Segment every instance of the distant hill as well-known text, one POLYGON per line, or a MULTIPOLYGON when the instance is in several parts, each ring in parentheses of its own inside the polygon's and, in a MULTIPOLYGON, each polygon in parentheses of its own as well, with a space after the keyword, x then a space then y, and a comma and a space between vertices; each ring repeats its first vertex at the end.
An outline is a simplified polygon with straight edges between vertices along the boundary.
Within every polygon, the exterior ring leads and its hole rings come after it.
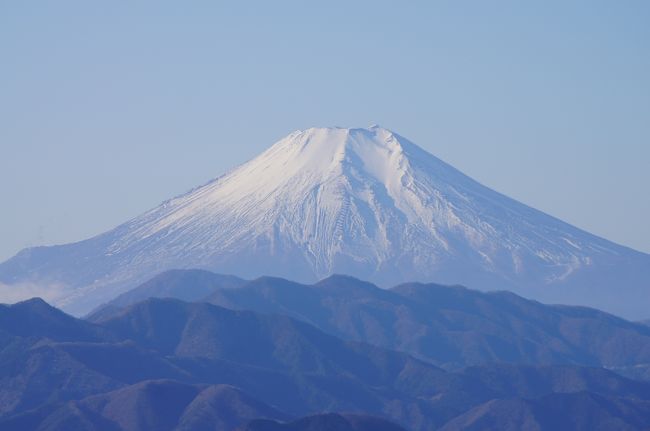
POLYGON ((405 352, 448 369, 494 362, 537 364, 575 364, 610 367, 633 376, 650 378, 650 327, 630 322, 598 310, 581 307, 549 305, 525 299, 509 292, 481 292, 461 287, 411 283, 386 290, 348 276, 332 276, 313 285, 305 285, 282 279, 265 277, 250 282, 236 290, 218 289, 207 301, 232 308, 287 315, 308 322, 324 331, 346 339, 365 342, 405 352))
POLYGON ((591 416, 607 419, 602 429, 617 429, 608 418, 619 418, 627 424, 641 424, 650 428, 650 418, 639 414, 650 399, 650 383, 631 380, 604 369, 570 365, 564 366, 481 365, 450 373, 402 353, 331 336, 309 324, 289 317, 244 310, 232 310, 205 303, 189 303, 177 300, 154 298, 106 314, 95 323, 74 319, 38 300, 0 308, 0 333, 10 335, 14 321, 33 322, 29 331, 0 338, 0 429, 119 431, 154 429, 211 430, 210 424, 222 423, 224 427, 261 426, 311 430, 342 418, 354 429, 365 430, 369 424, 395 429, 388 421, 413 431, 421 431, 470 422, 465 415, 481 406, 516 399, 541 407, 535 418, 554 413, 558 407, 544 398, 582 393, 600 401, 562 412, 578 425, 575 430, 589 430, 591 416), (46 323, 54 316, 64 322, 61 342, 46 323), (320 415, 324 412, 350 412, 372 418, 355 420, 347 414, 320 415), (619 412, 605 416, 596 408, 619 412), (274 421, 254 421, 258 415, 274 421))
MULTIPOLYGON (((195 282, 195 273, 201 274, 203 280, 211 280, 208 297, 202 299, 228 308, 256 310, 260 312, 287 315, 309 323, 328 333, 345 339, 364 342, 405 352, 449 370, 474 365, 501 362, 528 364, 576 364, 607 367, 631 377, 650 379, 650 327, 640 322, 630 322, 598 310, 581 307, 542 304, 507 292, 482 292, 458 286, 412 283, 398 286, 392 289, 381 289, 374 285, 348 276, 333 276, 312 285, 306 285, 278 278, 264 277, 255 280, 221 287, 223 278, 205 271, 177 270, 154 278, 124 297, 142 299, 147 292, 155 296, 166 289, 170 297, 187 297, 186 291, 203 291, 202 281, 195 282), (178 288, 167 290, 170 276, 178 288)), ((101 321, 103 314, 110 315, 121 309, 112 302, 87 318, 91 321, 101 321)))
POLYGON ((259 419, 249 422, 246 426, 239 428, 239 431, 348 431, 405 431, 404 428, 398 426, 388 421, 370 416, 349 414, 338 414, 330 413, 309 416, 298 420, 286 423, 280 423, 276 421, 259 419))
POLYGON ((476 407, 445 424, 440 431, 481 431, 488 430, 511 431, 567 430, 582 430, 605 431, 613 430, 626 431, 648 430, 648 417, 650 417, 650 402, 624 398, 610 398, 584 392, 545 395, 537 399, 523 399, 519 398, 492 400, 476 407))
MULTIPOLYGON (((187 383, 228 384, 237 386, 255 398, 265 401, 294 416, 330 409, 376 413, 388 412, 391 405, 404 405, 404 413, 392 412, 397 421, 414 421, 405 413, 410 409, 420 410, 433 407, 419 406, 418 397, 433 393, 451 377, 441 370, 399 353, 361 344, 344 342, 304 323, 285 317, 234 311, 208 304, 192 304, 170 299, 151 299, 132 306, 96 325, 74 319, 81 326, 99 327, 111 334, 105 341, 59 343, 44 339, 26 339, 0 349, 0 415, 9 418, 52 403, 60 403, 114 390, 146 380, 171 379, 187 383)), ((437 420, 435 416, 427 414, 413 422, 418 429, 437 420)), ((31 307, 20 306, 29 316, 31 307)))
POLYGON ((19 303, 10 305, 0 304, 0 330, 9 336, 28 337, 46 337, 52 340, 61 341, 97 341, 106 339, 109 335, 106 331, 99 327, 90 323, 76 319, 53 307, 40 298, 33 298, 19 303))
POLYGON ((101 318, 102 313, 117 309, 151 298, 174 298, 186 301, 198 301, 204 299, 220 288, 236 288, 246 284, 246 280, 230 275, 222 275, 199 269, 186 269, 184 270, 170 270, 161 273, 135 288, 130 290, 92 311, 86 318, 90 319, 101 318))
POLYGON ((257 418, 288 419, 288 416, 250 397, 233 387, 226 385, 192 385, 166 380, 142 381, 141 382, 99 395, 95 395, 57 405, 49 405, 0 422, 2 431, 25 431, 35 429, 43 429, 49 431, 69 431, 73 430, 96 431, 149 431, 153 430, 198 431, 217 431, 230 430, 246 422, 257 418))

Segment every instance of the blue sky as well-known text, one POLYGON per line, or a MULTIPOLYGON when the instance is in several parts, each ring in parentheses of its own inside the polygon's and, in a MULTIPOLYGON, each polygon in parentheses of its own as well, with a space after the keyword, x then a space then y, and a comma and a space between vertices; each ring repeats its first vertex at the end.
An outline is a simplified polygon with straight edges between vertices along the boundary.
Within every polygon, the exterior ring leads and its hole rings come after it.
POLYGON ((398 132, 488 186, 596 234, 650 253, 650 5, 650 1, 578 1, 318 2, 294 1, 225 3, 213 1, 101 2, 61 1, 0 2, 0 197, 2 204, 0 259, 8 258, 24 246, 74 241, 98 234, 249 159, 292 130, 314 126, 365 126, 375 122, 398 132))

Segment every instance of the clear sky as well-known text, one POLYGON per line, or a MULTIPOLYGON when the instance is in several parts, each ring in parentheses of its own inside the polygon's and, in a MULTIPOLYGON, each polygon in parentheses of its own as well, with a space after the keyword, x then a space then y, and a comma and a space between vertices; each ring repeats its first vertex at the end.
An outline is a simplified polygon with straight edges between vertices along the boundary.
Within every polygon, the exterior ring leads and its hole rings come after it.
POLYGON ((0 261, 26 246, 76 241, 100 233, 247 160, 293 130, 314 126, 367 126, 374 122, 400 133, 486 185, 591 232, 650 253, 650 1, 599 1, 367 1, 270 1, 248 2, 188 1, 0 1, 0 261))

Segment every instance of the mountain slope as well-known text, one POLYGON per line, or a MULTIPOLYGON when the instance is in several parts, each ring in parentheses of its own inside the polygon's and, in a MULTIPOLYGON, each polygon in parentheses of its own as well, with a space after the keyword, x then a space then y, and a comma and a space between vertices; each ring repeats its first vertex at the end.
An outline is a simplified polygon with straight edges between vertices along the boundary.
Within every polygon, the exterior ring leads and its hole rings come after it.
POLYGON ((313 285, 305 285, 282 279, 265 277, 252 281, 238 289, 219 289, 207 300, 222 307, 288 315, 309 323, 326 332, 345 339, 361 341, 407 353, 448 369, 455 369, 470 365, 500 362, 531 364, 575 364, 612 367, 621 372, 640 377, 650 371, 650 327, 630 322, 598 310, 581 307, 547 305, 522 298, 510 292, 481 292, 459 287, 409 283, 390 289, 381 289, 369 283, 346 276, 332 276, 313 285))
POLYGON ((57 341, 98 341, 105 340, 108 335, 103 329, 87 322, 80 321, 51 306, 39 298, 33 298, 22 302, 10 305, 0 304, 0 332, 8 335, 22 337, 45 337, 57 341))
POLYGON ((329 413, 314 415, 287 423, 280 423, 276 421, 259 419, 251 422, 245 426, 238 429, 237 431, 344 431, 405 431, 403 428, 385 420, 369 416, 360 415, 340 414, 329 413))
POLYGON ((565 430, 604 431, 608 430, 627 431, 638 431, 647 429, 650 423, 650 402, 623 398, 610 398, 583 392, 567 394, 552 394, 536 399, 495 399, 476 407, 445 424, 440 431, 522 431, 565 430))
POLYGON ((236 288, 244 285, 246 281, 234 276, 216 274, 208 271, 192 269, 194 270, 169 270, 157 275, 151 279, 135 288, 123 293, 114 299, 94 310, 86 318, 90 320, 97 318, 101 319, 102 313, 109 313, 117 308, 121 308, 151 298, 173 298, 185 301, 198 301, 207 297, 219 288, 236 288))
POLYGON ((285 316, 266 315, 249 311, 236 311, 204 303, 190 303, 169 299, 151 299, 134 305, 101 321, 100 325, 123 339, 133 340, 140 346, 154 350, 164 355, 185 358, 217 359, 243 365, 290 373, 297 372, 318 375, 352 376, 365 384, 379 387, 388 386, 409 392, 419 390, 409 380, 410 374, 416 371, 422 381, 435 381, 445 375, 442 370, 414 359, 408 355, 358 343, 346 342, 324 333, 312 326, 285 316))
POLYGON ((0 419, 0 428, 6 431, 32 430, 45 431, 68 431, 73 430, 96 431, 147 431, 151 430, 198 431, 217 431, 230 430, 253 419, 264 418, 283 420, 288 416, 252 398, 235 388, 227 385, 192 385, 166 380, 154 380, 141 382, 109 392, 58 405, 50 405, 4 420, 0 419))
POLYGON ((174 268, 202 268, 249 278, 264 275, 276 275, 309 282, 337 272, 371 280, 385 287, 407 281, 431 281, 462 284, 483 289, 503 288, 516 289, 534 297, 558 302, 590 305, 632 317, 645 317, 650 279, 650 257, 589 234, 484 187, 401 136, 379 127, 364 129, 310 129, 292 133, 254 159, 203 186, 172 200, 106 233, 79 243, 27 249, 0 266, 0 282, 18 286, 22 283, 41 283, 62 288, 57 304, 74 313, 84 313, 163 270, 174 268))
MULTIPOLYGON (((415 428, 427 427, 439 419, 424 412, 433 408, 420 401, 420 396, 427 397, 449 386, 456 378, 433 366, 414 359, 404 354, 357 343, 348 343, 323 333, 307 324, 280 316, 266 316, 251 312, 238 312, 207 304, 192 304, 170 299, 153 299, 135 305, 104 321, 100 326, 117 341, 97 342, 52 342, 45 338, 15 342, 0 351, 0 417, 11 417, 49 404, 78 399, 152 379, 172 379, 186 383, 227 384, 239 387, 252 396, 297 416, 325 410, 363 411, 372 414, 388 414, 398 421, 412 422, 415 428)), ((90 324, 77 319, 82 327, 90 324)))
MULTIPOLYGON (((584 408, 562 412, 581 426, 575 429, 589 429, 589 419, 603 410, 619 410, 611 416, 622 420, 604 424, 603 429, 615 429, 619 423, 635 423, 649 427, 650 417, 643 416, 643 407, 650 399, 650 384, 631 380, 604 369, 572 366, 526 367, 511 365, 480 366, 450 373, 400 353, 360 343, 347 342, 326 334, 307 324, 286 317, 226 309, 208 304, 190 303, 169 299, 152 299, 117 312, 97 325, 111 335, 107 341, 51 341, 44 324, 33 325, 34 330, 0 349, 0 429, 63 429, 112 430, 165 429, 169 426, 199 427, 220 421, 232 423, 248 419, 264 408, 246 396, 203 391, 206 385, 232 385, 257 400, 294 417, 326 412, 354 412, 385 417, 414 431, 436 429, 491 400, 523 399, 536 401, 549 395, 583 393, 599 399, 598 403, 584 403, 584 408), (243 414, 248 407, 254 408, 250 415, 243 414)), ((25 303, 22 311, 33 320, 48 319, 42 305, 25 303)), ((323 424, 320 417, 297 422, 318 427, 323 424)), ((83 331, 71 331, 64 327, 66 333, 84 335, 83 331)), ((69 319, 85 328, 87 322, 69 319)), ((264 421, 265 426, 281 425, 264 421)), ((7 333, 7 322, 0 330, 7 333)))

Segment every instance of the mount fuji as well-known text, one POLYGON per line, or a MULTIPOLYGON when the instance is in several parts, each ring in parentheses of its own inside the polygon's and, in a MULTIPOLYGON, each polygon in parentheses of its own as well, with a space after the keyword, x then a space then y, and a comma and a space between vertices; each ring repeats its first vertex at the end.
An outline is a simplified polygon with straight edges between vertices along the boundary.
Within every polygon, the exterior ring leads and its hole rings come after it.
POLYGON ((171 200, 103 234, 77 243, 26 249, 0 265, 0 282, 5 290, 32 292, 35 286, 48 290, 49 300, 71 313, 82 314, 164 270, 175 268, 199 268, 251 278, 270 274, 308 283, 335 273, 349 274, 387 287, 407 281, 432 281, 487 290, 508 289, 539 300, 593 306, 631 318, 646 317, 650 302, 650 256, 599 238, 487 188, 397 134, 375 125, 369 128, 313 128, 292 133, 255 158, 204 185, 171 200))

